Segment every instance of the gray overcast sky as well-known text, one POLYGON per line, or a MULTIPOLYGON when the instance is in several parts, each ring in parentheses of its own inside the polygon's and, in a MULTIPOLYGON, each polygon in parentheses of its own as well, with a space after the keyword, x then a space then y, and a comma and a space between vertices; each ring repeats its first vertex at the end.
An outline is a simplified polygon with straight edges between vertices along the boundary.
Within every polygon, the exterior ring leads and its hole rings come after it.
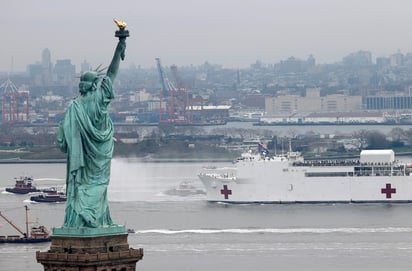
POLYGON ((154 58, 160 57, 165 65, 175 64, 179 66, 192 64, 199 65, 207 61, 227 67, 246 67, 257 60, 267 63, 275 63, 292 56, 303 59, 313 54, 318 63, 332 63, 340 60, 347 54, 360 50, 370 50, 374 58, 381 56, 388 56, 399 49, 403 53, 412 52, 411 28, 412 24, 412 1, 402 0, 125 0, 121 1, 53 0, 12 0, 0 2, 0 26, 1 32, 0 71, 10 71, 13 63, 13 71, 25 71, 26 65, 41 60, 41 53, 44 48, 50 48, 53 63, 58 59, 71 59, 78 69, 81 62, 85 59, 94 66, 109 64, 116 42, 114 35, 116 27, 111 19, 116 18, 126 20, 131 35, 127 42, 126 60, 123 67, 133 64, 145 67, 155 66, 154 58))

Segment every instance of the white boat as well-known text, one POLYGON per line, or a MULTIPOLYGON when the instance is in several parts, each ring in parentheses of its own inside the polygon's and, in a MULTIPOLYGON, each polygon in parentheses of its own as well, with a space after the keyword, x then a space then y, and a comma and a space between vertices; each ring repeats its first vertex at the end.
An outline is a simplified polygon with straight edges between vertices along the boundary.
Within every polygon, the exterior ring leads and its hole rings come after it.
POLYGON ((199 189, 191 182, 187 181, 183 181, 176 187, 165 191, 165 194, 175 196, 190 196, 195 195, 206 194, 204 190, 203 189, 199 189))
POLYGON ((401 203, 412 202, 412 167, 395 159, 395 154, 393 150, 362 150, 359 159, 337 160, 304 160, 300 153, 289 150, 287 153, 270 157, 261 152, 254 154, 250 151, 244 154, 235 162, 233 167, 219 168, 204 168, 199 177, 205 187, 207 201, 212 202, 243 203, 340 203, 397 202, 401 203))

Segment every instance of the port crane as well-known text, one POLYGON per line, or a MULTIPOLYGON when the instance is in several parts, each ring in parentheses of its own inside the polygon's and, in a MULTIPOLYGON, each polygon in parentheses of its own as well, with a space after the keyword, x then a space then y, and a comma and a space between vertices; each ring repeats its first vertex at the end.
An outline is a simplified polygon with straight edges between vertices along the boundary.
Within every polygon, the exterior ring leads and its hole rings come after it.
POLYGON ((176 90, 176 88, 172 82, 170 81, 161 64, 161 62, 160 58, 155 58, 155 59, 157 63, 157 68, 159 73, 160 81, 162 87, 161 91, 167 92, 170 91, 176 90))
POLYGON ((180 81, 177 76, 177 66, 173 65, 171 69, 174 75, 176 83, 178 87, 171 81, 169 79, 161 64, 160 58, 156 58, 158 72, 159 74, 161 86, 160 97, 159 120, 160 123, 186 124, 190 124, 191 122, 190 114, 188 109, 190 101, 188 92, 186 88, 182 87, 180 81), (163 120, 163 110, 162 103, 164 97, 168 99, 167 105, 168 113, 168 118, 163 120))
POLYGON ((29 91, 18 91, 17 87, 14 84, 9 78, 4 83, 0 85, 0 89, 3 89, 2 114, 2 123, 13 123, 28 122, 28 101, 29 91))

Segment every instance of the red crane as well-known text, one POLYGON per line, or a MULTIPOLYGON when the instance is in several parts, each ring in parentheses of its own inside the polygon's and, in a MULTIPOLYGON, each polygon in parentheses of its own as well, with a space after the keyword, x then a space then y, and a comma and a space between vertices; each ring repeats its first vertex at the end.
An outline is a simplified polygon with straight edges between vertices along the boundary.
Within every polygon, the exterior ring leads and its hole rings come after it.
POLYGON ((18 91, 16 86, 12 82, 9 78, 1 86, 0 84, 0 89, 3 89, 2 114, 2 124, 9 123, 17 123, 28 122, 28 101, 29 91, 18 91))
POLYGON ((169 80, 161 65, 159 58, 156 58, 159 75, 162 88, 160 93, 160 97, 159 122, 162 123, 188 124, 191 122, 190 117, 189 110, 187 110, 189 106, 189 98, 187 89, 181 86, 181 82, 177 75, 177 68, 174 64, 171 69, 175 78, 176 83, 178 86, 177 88, 174 83, 169 80), (168 115, 168 119, 164 120, 162 117, 162 106, 163 96, 167 96, 168 100, 167 106, 169 114, 168 115))

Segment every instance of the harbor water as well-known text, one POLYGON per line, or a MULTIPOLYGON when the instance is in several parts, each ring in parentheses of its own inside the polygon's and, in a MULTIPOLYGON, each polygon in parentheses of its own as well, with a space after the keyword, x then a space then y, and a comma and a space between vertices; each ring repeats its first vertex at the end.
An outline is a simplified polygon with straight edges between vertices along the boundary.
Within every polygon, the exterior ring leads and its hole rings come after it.
MULTIPOLYGON (((110 208, 113 221, 136 231, 128 236, 131 247, 144 249, 144 257, 137 265, 137 270, 153 271, 174 270, 188 270, 204 271, 227 270, 245 271, 254 270, 314 270, 318 271, 349 270, 409 270, 412 263, 412 204, 304 204, 266 205, 250 204, 238 205, 207 203, 204 194, 181 196, 164 193, 184 181, 192 182, 197 188, 203 188, 197 176, 203 166, 212 165, 221 166, 225 163, 149 163, 136 160, 114 159, 112 163, 112 175, 109 191, 110 208)), ((65 182, 65 164, 0 164, 0 211, 21 228, 25 229, 24 204, 29 206, 29 221, 37 221, 49 228, 62 226, 65 203, 35 203, 28 200, 31 195, 17 195, 5 192, 5 188, 14 185, 13 178, 22 175, 31 175, 37 187, 63 187, 65 182)), ((13 270, 39 271, 43 268, 35 259, 35 251, 47 251, 50 243, 37 244, 0 244, 0 269, 4 271, 13 270)), ((0 221, 0 235, 18 234, 6 221, 0 221)))

